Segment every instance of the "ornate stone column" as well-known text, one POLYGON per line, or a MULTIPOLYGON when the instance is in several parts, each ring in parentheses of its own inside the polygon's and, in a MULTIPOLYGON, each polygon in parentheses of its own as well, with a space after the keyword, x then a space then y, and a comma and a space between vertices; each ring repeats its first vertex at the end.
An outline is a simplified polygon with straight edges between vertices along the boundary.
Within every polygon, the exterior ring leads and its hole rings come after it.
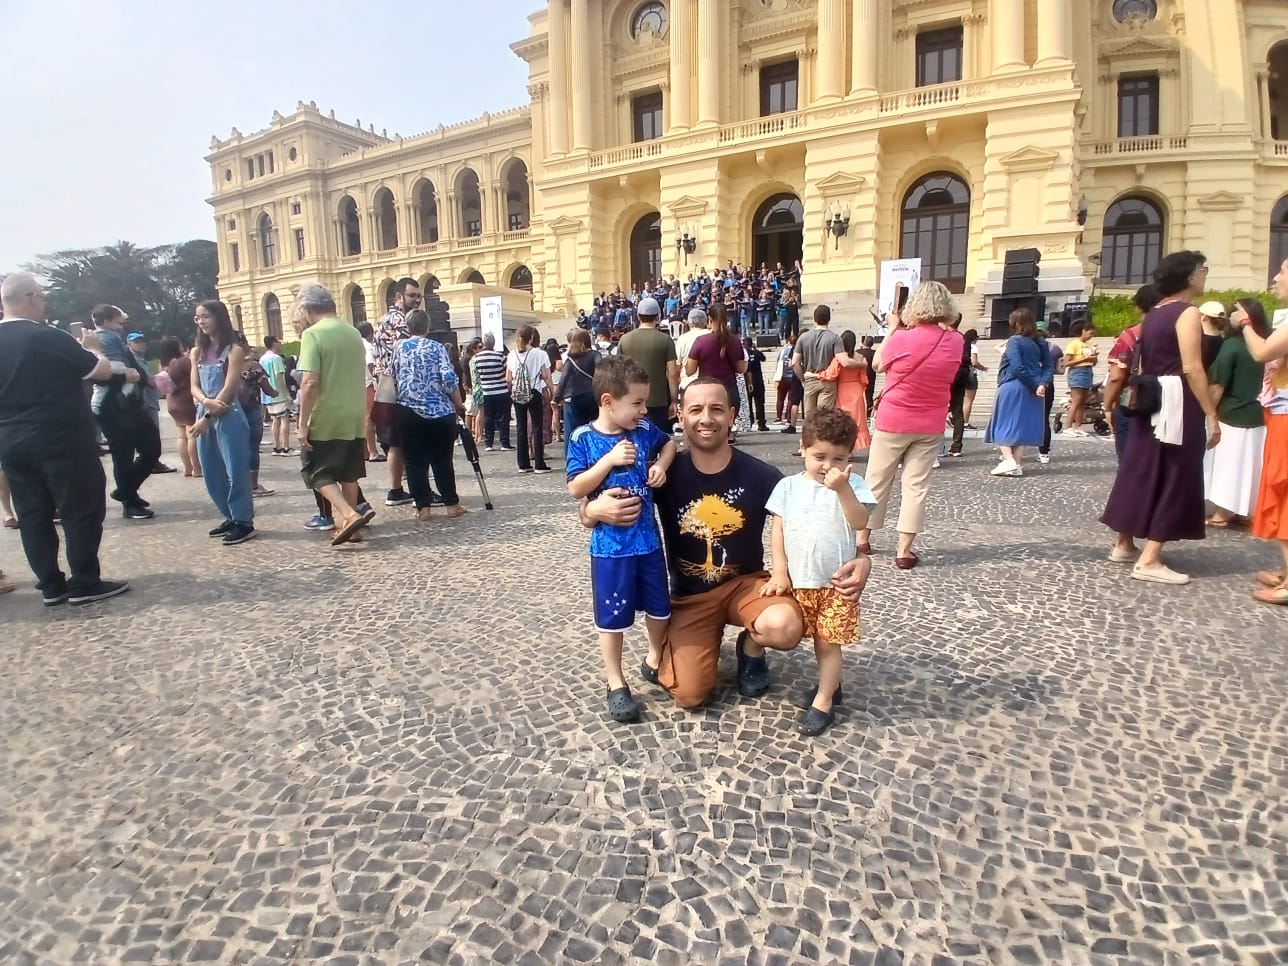
POLYGON ((993 54, 993 69, 995 73, 1013 72, 1025 69, 1024 52, 1024 33, 1025 29, 1024 0, 992 0, 990 11, 992 26, 993 54))
POLYGON ((549 101, 549 151, 552 156, 566 155, 568 148, 568 107, 570 95, 568 87, 567 54, 567 19, 566 0, 551 0, 549 5, 548 50, 551 95, 549 101))
POLYGON ((845 59, 844 34, 846 0, 818 0, 818 46, 816 102, 827 102, 839 99, 844 93, 844 63, 845 59))
POLYGON ((726 40, 720 29, 720 0, 698 0, 699 10, 699 53, 698 76, 699 91, 698 122, 700 126, 718 125, 720 121, 721 65, 726 40))
POLYGON ((1038 7, 1037 61, 1035 66, 1048 66, 1071 63, 1073 54, 1072 41, 1072 21, 1070 0, 1044 0, 1038 7))
POLYGON ((671 0, 669 33, 670 41, 670 88, 668 133, 687 130, 691 125, 691 73, 692 61, 691 0, 671 0))
POLYGON ((875 93, 877 89, 878 71, 877 63, 878 53, 878 0, 853 0, 852 11, 852 62, 851 93, 865 95, 875 93))
POLYGON ((592 99, 593 91, 590 79, 596 72, 593 66, 595 60, 591 43, 589 0, 572 0, 571 31, 573 62, 578 66, 572 73, 572 148, 574 152, 587 151, 591 148, 592 132, 592 99))

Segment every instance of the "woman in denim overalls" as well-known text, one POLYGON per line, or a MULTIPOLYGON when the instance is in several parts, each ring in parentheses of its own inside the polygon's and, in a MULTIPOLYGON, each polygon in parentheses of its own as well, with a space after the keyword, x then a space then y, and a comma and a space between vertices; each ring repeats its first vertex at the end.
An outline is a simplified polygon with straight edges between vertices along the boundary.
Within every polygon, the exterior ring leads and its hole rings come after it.
POLYGON ((225 545, 239 544, 255 536, 249 457, 249 425, 237 398, 237 389, 245 362, 245 353, 237 341, 226 306, 221 301, 210 300, 199 303, 194 314, 199 331, 192 354, 192 391, 198 418, 190 433, 197 439, 197 449, 208 493, 225 520, 210 531, 210 537, 222 537, 225 545))

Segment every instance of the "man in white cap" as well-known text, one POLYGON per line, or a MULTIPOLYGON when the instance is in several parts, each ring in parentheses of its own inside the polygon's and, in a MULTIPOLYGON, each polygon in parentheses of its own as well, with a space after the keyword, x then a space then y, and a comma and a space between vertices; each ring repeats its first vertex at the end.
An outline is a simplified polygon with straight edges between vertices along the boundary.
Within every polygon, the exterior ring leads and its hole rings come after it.
POLYGON ((671 431, 675 415, 679 392, 679 369, 675 342, 670 335, 657 328, 662 309, 656 299, 647 297, 640 300, 636 309, 640 327, 623 335, 619 342, 619 354, 631 357, 649 376, 649 393, 647 401, 647 411, 650 422, 667 432, 671 431))

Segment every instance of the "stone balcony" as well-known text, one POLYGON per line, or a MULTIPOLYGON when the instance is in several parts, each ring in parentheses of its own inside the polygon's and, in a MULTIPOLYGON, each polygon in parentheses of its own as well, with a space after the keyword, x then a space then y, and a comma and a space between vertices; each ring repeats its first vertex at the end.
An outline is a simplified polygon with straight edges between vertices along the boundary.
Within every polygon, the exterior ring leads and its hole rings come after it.
POLYGON ((545 160, 545 177, 556 180, 627 173, 693 157, 735 153, 747 149, 759 150, 785 144, 800 143, 811 137, 847 129, 871 129, 905 122, 922 123, 983 113, 1029 95, 1045 97, 1071 89, 1069 70, 1053 69, 935 85, 885 93, 878 96, 854 97, 784 113, 670 133, 663 138, 545 160))
POLYGON ((1122 138, 1101 142, 1097 142, 1092 145, 1092 156, 1097 157, 1129 157, 1134 160, 1143 155, 1165 155, 1186 150, 1188 146, 1188 138, 1184 136, 1144 136, 1140 137, 1122 138))

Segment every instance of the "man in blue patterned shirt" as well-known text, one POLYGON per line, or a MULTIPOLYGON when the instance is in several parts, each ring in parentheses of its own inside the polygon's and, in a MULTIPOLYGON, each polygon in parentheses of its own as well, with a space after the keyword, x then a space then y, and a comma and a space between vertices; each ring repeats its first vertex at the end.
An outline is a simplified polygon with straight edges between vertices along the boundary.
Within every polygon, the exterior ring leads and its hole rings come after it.
POLYGON ((641 501, 642 511, 630 525, 595 524, 590 543, 593 608, 607 678, 609 715, 616 721, 637 721, 640 710, 624 680, 622 661, 624 630, 633 626, 637 610, 644 610, 649 641, 648 667, 657 668, 671 613, 665 557, 652 511, 652 490, 663 485, 677 449, 669 434, 646 419, 649 375, 627 356, 610 356, 599 360, 592 381, 592 390, 599 404, 599 417, 591 423, 577 428, 568 441, 567 458, 568 491, 578 499, 595 496, 607 488, 621 488, 641 501))

